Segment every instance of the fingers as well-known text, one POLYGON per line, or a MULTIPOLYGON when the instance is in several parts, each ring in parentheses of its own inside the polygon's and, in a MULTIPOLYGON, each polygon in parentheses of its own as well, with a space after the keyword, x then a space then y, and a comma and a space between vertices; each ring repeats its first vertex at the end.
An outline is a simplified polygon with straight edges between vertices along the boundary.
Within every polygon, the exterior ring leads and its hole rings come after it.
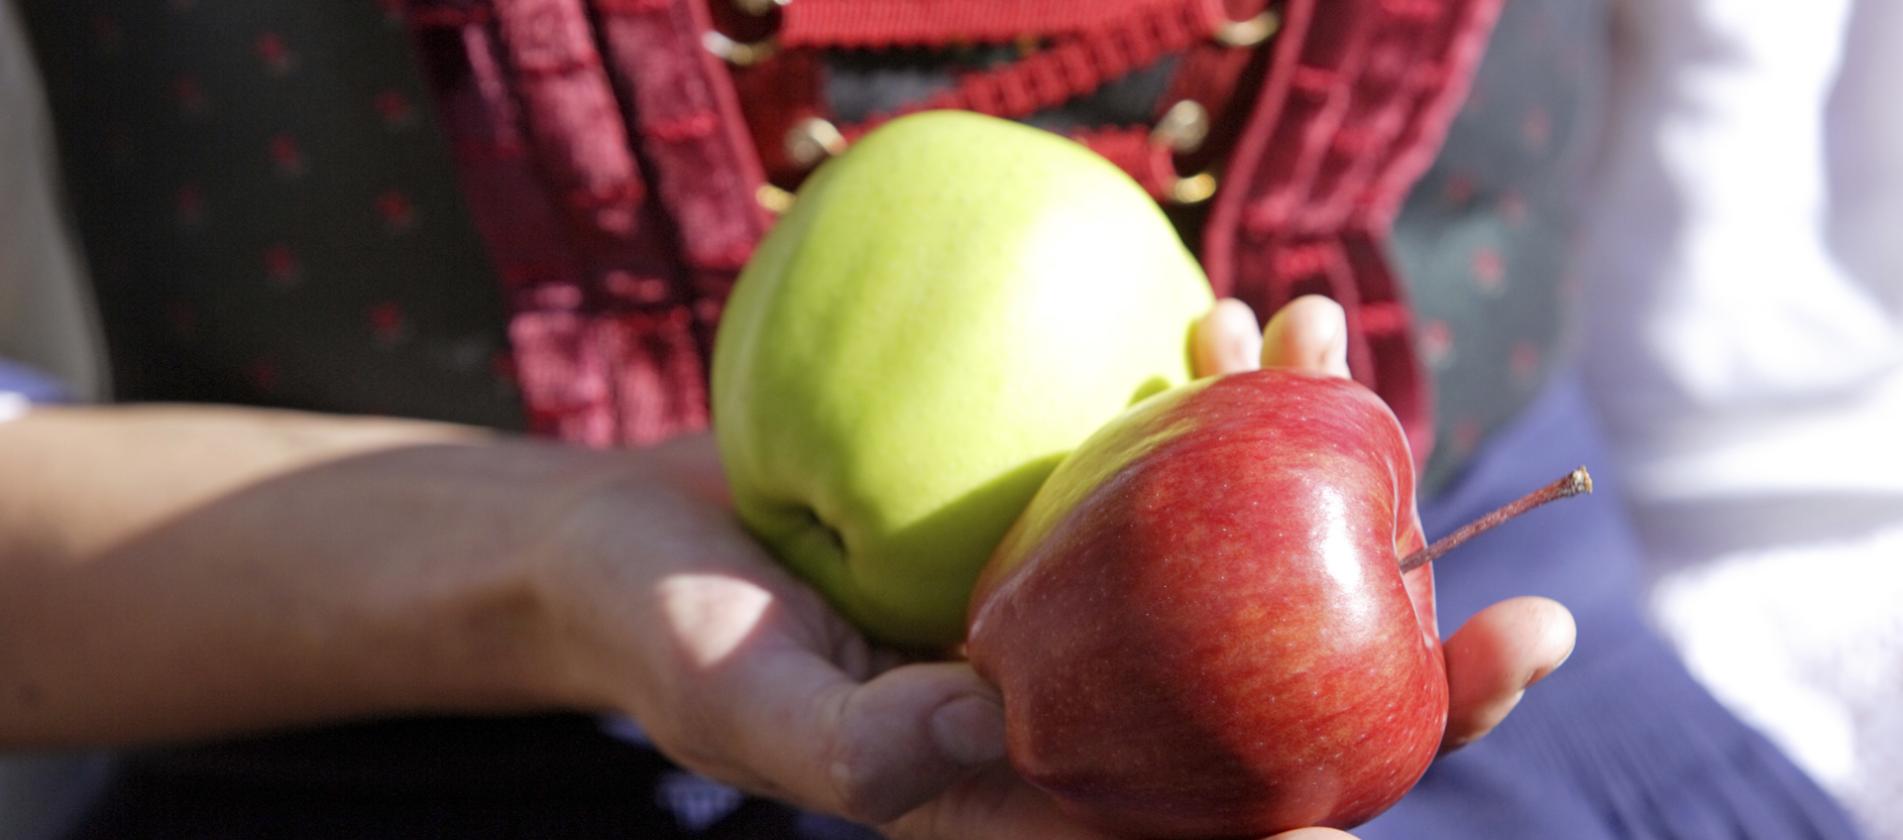
POLYGON ((1557 602, 1541 597, 1522 597, 1499 602, 1479 612, 1444 644, 1450 695, 1449 720, 1441 751, 1450 751, 1478 739, 1496 726, 1518 703, 1526 688, 1558 668, 1573 651, 1576 629, 1571 613, 1557 602))
POLYGON ((1193 331, 1193 359, 1197 378, 1252 370, 1256 368, 1261 354, 1262 338, 1253 310, 1246 304, 1234 299, 1222 299, 1198 321, 1193 331))
POLYGON ((1339 304, 1324 296, 1308 295, 1290 302, 1274 315, 1267 326, 1259 332, 1253 311, 1246 304, 1234 299, 1222 299, 1198 321, 1193 332, 1193 357, 1197 377, 1243 372, 1261 367, 1281 367, 1340 377, 1348 377, 1346 316, 1339 304))
POLYGON ((744 763, 796 803, 870 824, 884 823, 916 808, 972 774, 974 768, 997 762, 1004 754, 1002 709, 995 692, 963 663, 906 664, 860 685, 835 670, 828 676, 825 661, 813 656, 802 669, 760 668, 758 683, 736 698, 738 735, 744 763))
POLYGON ((1346 360, 1347 333, 1344 309, 1333 300, 1319 295, 1308 295, 1293 300, 1275 314, 1265 329, 1261 345, 1261 366, 1266 367, 1281 367, 1346 378, 1349 374, 1346 360))
POLYGON ((848 698, 829 737, 828 774, 841 814, 871 824, 889 821, 929 800, 969 775, 974 768, 998 761, 1004 754, 1004 722, 1000 698, 963 663, 935 663, 898 667, 855 689, 848 698))

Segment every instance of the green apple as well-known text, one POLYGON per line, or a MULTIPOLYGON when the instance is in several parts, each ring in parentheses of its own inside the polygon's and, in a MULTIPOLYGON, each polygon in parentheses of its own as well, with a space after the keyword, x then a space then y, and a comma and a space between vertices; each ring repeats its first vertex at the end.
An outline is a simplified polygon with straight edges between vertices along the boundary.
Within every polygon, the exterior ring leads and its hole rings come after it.
POLYGON ((874 639, 907 646, 942 646, 960 641, 969 592, 989 555, 1057 462, 1105 422, 1142 397, 1189 380, 1192 323, 1214 303, 1206 278, 1154 201, 1119 169, 1079 144, 1039 129, 964 112, 931 112, 894 120, 815 172, 745 268, 724 313, 716 342, 712 382, 716 435, 738 515, 761 541, 874 639))

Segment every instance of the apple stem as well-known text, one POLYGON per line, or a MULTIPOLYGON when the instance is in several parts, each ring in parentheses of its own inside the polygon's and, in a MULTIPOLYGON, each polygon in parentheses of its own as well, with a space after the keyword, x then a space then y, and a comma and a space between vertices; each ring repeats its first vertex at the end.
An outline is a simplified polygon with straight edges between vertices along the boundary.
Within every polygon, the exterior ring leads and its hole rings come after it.
POLYGON ((1400 564, 1400 571, 1404 574, 1438 559, 1471 538, 1537 507, 1553 501, 1592 492, 1593 483, 1590 475, 1583 465, 1551 483, 1505 505, 1471 522, 1449 535, 1405 557, 1400 564))

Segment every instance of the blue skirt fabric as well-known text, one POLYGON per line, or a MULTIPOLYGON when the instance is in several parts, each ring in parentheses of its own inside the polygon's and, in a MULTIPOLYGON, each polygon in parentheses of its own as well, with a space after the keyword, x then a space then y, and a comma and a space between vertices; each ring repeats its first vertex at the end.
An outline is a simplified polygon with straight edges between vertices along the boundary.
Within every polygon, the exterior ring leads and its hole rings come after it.
MULTIPOLYGON (((1495 734, 1435 764, 1419 787, 1389 812, 1355 831, 1365 840, 1677 838, 1848 838, 1857 836, 1841 810, 1763 738, 1738 722, 1701 689, 1640 618, 1635 598, 1640 548, 1622 513, 1618 480, 1578 385, 1563 379, 1493 440, 1452 487, 1422 512, 1434 537, 1584 462, 1594 470, 1599 492, 1538 511, 1475 540, 1438 564, 1442 628, 1450 632, 1477 610, 1504 597, 1545 594, 1570 605, 1579 620, 1579 644, 1569 663, 1533 690, 1495 734)), ((592 718, 570 717, 512 720, 401 721, 332 728, 129 755, 73 837, 518 837, 861 838, 867 831, 736 793, 678 770, 644 746, 605 734, 592 718)))
POLYGON ((65 395, 59 383, 34 370, 0 358, 0 398, 16 399, 29 403, 51 403, 64 401, 65 395))
POLYGON ((1698 685, 1639 613, 1637 592, 1641 549, 1624 511, 1620 480, 1588 402, 1574 377, 1559 377, 1524 415, 1489 442, 1457 481, 1421 512, 1432 539, 1584 463, 1595 474, 1595 493, 1541 509, 1477 538, 1436 564, 1442 632, 1449 635, 1476 611, 1503 598, 1543 594, 1569 605, 1579 622, 1578 646, 1566 665, 1533 689, 1493 735, 1437 762, 1419 786, 1394 808, 1355 832, 1366 840, 1498 837, 1594 840, 1598 838, 1846 838, 1858 836, 1842 809, 1763 737, 1737 720, 1698 685))

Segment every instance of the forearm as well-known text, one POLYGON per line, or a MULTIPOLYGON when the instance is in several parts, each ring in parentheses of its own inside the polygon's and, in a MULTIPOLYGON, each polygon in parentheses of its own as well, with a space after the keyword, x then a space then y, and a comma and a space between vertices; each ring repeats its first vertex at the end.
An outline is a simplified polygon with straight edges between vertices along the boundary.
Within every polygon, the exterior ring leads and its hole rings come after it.
POLYGON ((399 712, 532 709, 563 703, 567 677, 547 641, 551 621, 533 570, 550 518, 601 456, 438 425, 238 410, 147 409, 46 410, 0 427, 0 667, 0 744, 106 742, 199 736, 290 723, 399 712))

